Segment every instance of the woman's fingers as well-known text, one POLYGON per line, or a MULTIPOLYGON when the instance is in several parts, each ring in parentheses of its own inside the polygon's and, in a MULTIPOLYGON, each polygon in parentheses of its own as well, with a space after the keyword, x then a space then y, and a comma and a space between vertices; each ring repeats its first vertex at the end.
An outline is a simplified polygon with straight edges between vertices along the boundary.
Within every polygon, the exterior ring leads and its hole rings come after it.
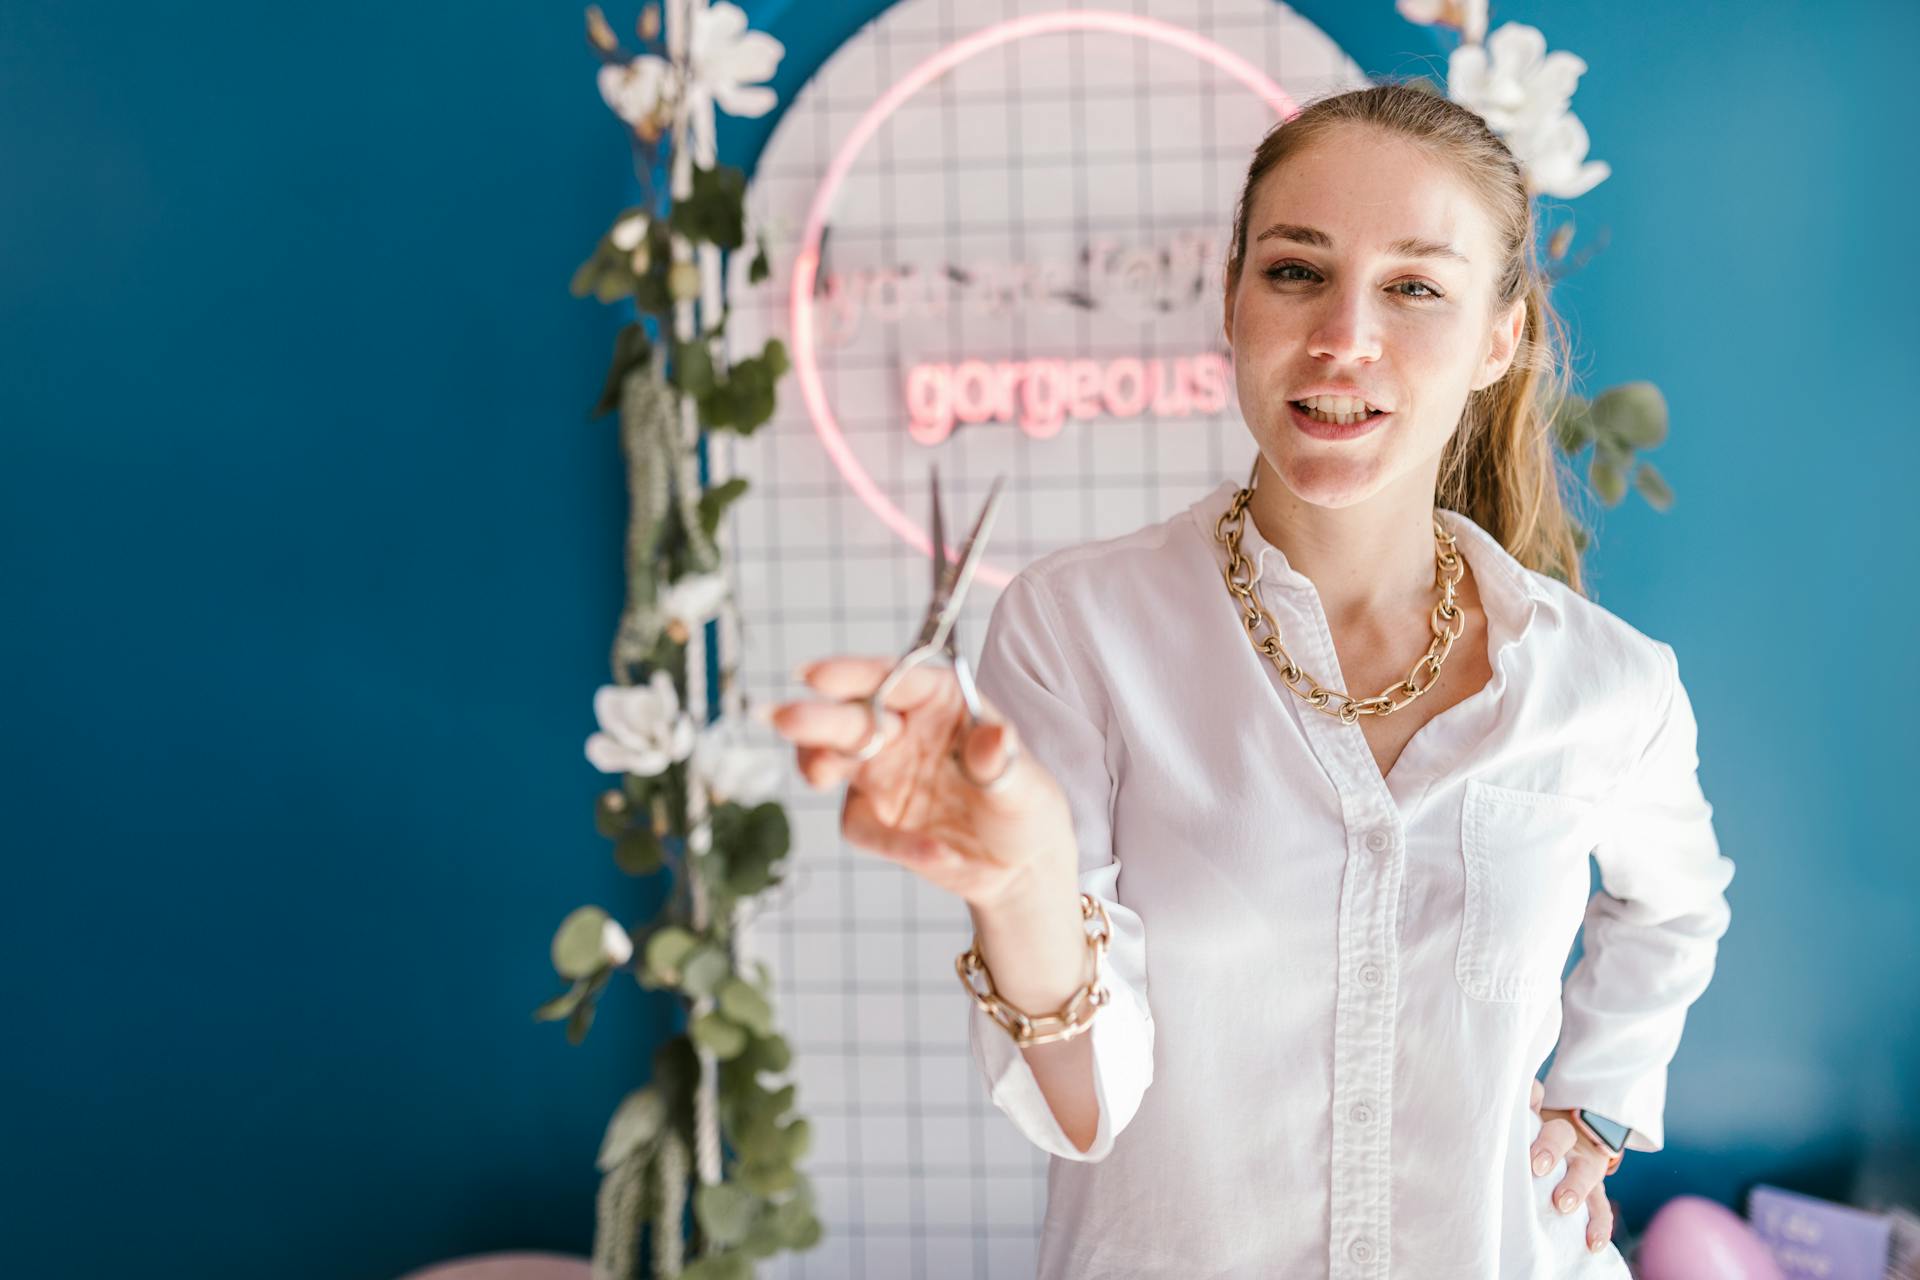
POLYGON ((894 827, 881 818, 871 797, 860 789, 849 789, 842 809, 841 822, 842 834, 849 842, 917 871, 933 864, 945 851, 943 846, 929 837, 894 827))
POLYGON ((1568 1154, 1568 1171, 1566 1177, 1554 1192, 1553 1201, 1556 1210, 1564 1214, 1573 1212, 1603 1181, 1606 1163, 1582 1148, 1577 1147, 1568 1154))
POLYGON ((1573 1148, 1577 1133, 1568 1120, 1555 1116, 1545 1120, 1531 1148, 1531 1166, 1535 1176, 1545 1176, 1559 1160, 1573 1148))
POLYGON ((1613 1226, 1613 1212, 1602 1183, 1594 1187, 1588 1196, 1589 1218, 1587 1229, 1587 1243, 1590 1251, 1597 1252, 1611 1240, 1613 1226))
MULTIPOLYGON (((889 658, 836 655, 805 664, 797 674, 805 685, 830 698, 866 697, 872 693, 891 670, 895 660, 889 658)), ((888 709, 903 711, 920 705, 936 692, 955 683, 951 668, 936 664, 916 666, 904 673, 889 692, 886 702, 888 709)))
MULTIPOLYGON (((842 752, 855 752, 864 745, 873 729, 870 704, 864 701, 847 703, 810 701, 775 704, 768 713, 767 723, 784 737, 803 747, 823 747, 842 752)), ((882 731, 889 739, 899 734, 905 719, 898 711, 888 710, 884 714, 882 731)))

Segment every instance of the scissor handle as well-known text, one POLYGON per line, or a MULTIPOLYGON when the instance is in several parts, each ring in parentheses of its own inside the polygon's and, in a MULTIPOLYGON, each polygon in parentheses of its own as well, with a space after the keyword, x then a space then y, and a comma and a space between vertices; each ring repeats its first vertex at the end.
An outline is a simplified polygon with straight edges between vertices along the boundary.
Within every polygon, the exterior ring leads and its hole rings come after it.
POLYGON ((914 668, 941 655, 950 657, 971 725, 981 722, 981 709, 970 666, 949 642, 940 645, 922 644, 903 654, 870 694, 853 696, 844 700, 848 703, 865 703, 868 709, 871 723, 868 738, 861 747, 845 754, 857 762, 865 762, 877 754, 885 744, 884 715, 887 697, 902 678, 914 668))

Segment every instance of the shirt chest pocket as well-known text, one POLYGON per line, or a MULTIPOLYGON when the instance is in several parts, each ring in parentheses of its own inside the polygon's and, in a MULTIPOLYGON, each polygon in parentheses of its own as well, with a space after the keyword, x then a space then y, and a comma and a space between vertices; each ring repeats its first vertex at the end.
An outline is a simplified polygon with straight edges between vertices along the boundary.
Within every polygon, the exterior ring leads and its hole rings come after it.
POLYGON ((1463 802, 1461 844, 1464 869, 1463 913, 1455 974, 1465 994, 1483 1001, 1512 1002, 1530 1000, 1556 992, 1590 894, 1588 856, 1595 842, 1596 804, 1588 799, 1554 793, 1521 790, 1469 779, 1463 802))

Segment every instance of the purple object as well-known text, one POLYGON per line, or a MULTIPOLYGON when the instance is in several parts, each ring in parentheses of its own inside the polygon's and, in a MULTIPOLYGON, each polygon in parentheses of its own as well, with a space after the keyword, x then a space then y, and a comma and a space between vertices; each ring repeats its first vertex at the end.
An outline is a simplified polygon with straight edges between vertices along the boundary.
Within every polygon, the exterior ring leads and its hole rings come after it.
POLYGON ((1714 1201, 1684 1194, 1669 1201, 1656 1212, 1640 1237, 1634 1260, 1641 1280, 1785 1280, 1766 1245, 1738 1215, 1714 1201))
POLYGON ((1888 1266, 1892 1223, 1887 1216, 1764 1185, 1756 1185, 1749 1197, 1748 1218, 1761 1238, 1768 1244, 1785 1277, 1827 1280, 1883 1280, 1888 1266))
POLYGON ((592 1265, 588 1259, 549 1253, 522 1252, 478 1255, 442 1263, 407 1275, 401 1280, 591 1280, 592 1265))

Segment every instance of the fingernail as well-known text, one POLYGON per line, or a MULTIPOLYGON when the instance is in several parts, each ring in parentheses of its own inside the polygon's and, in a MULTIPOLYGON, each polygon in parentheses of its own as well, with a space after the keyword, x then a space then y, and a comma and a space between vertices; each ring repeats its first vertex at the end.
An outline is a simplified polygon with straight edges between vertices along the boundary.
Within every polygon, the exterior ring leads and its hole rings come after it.
POLYGON ((792 670, 791 677, 794 681, 802 683, 808 682, 808 677, 813 665, 809 660, 796 665, 792 670))
POLYGON ((753 703, 749 710, 751 717, 760 723, 770 725, 778 704, 766 703, 753 703))
POLYGON ((1545 1175, 1551 1167, 1552 1162, 1550 1157, 1546 1152, 1536 1153, 1533 1162, 1533 1171, 1536 1176, 1545 1175))
POLYGON ((1556 1198, 1556 1203, 1561 1212, 1567 1212, 1572 1209, 1574 1202, 1574 1198, 1571 1193, 1563 1193, 1556 1198))
POLYGON ((1594 1236, 1589 1238, 1589 1245, 1590 1251, 1597 1253, 1604 1247, 1604 1242, 1599 1236, 1594 1236))

